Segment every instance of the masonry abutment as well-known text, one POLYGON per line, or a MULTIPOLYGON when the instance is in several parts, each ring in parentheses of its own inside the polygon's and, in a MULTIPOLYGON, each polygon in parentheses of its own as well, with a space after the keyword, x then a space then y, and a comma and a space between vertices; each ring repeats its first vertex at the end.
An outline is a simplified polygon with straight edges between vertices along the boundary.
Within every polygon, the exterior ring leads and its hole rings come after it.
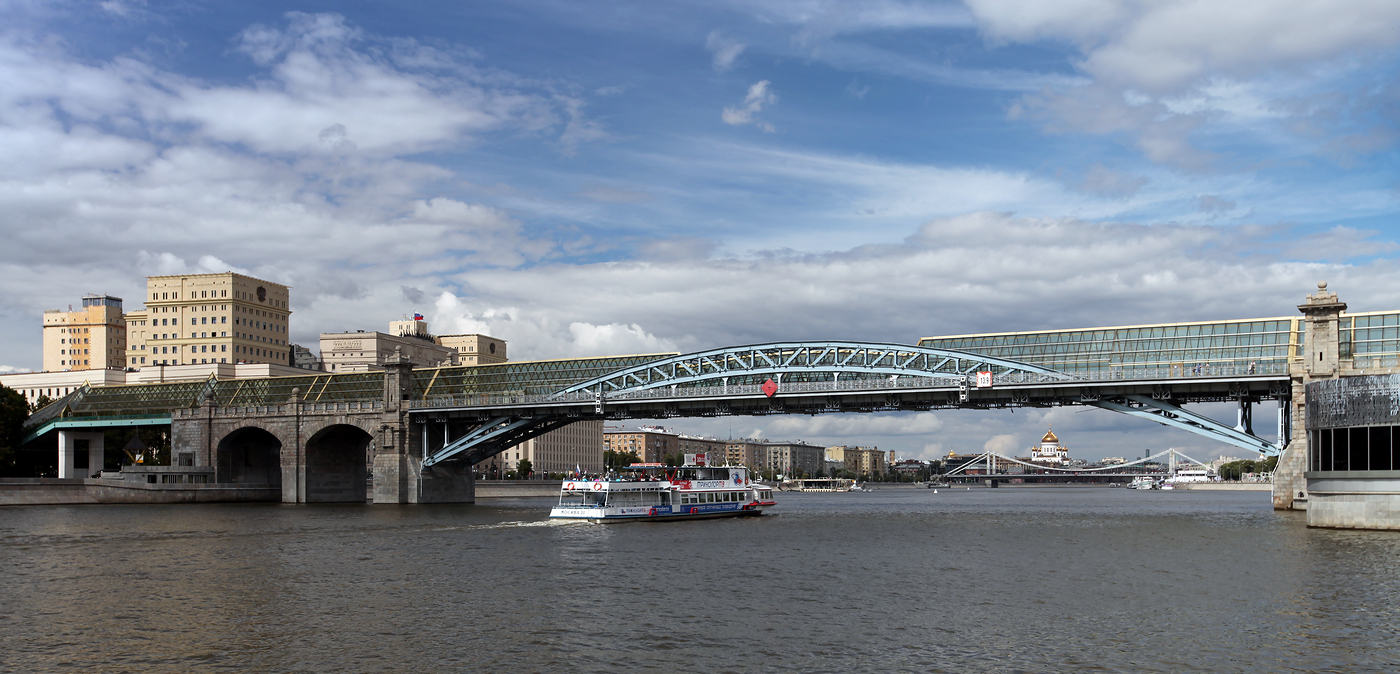
POLYGON ((1305 476, 1307 465, 1308 442, 1305 387, 1311 381, 1338 378, 1350 364, 1340 351, 1340 318, 1347 305, 1339 300, 1337 293, 1327 290, 1327 282, 1318 282, 1318 291, 1306 297, 1303 304, 1298 305, 1299 311, 1304 314, 1305 327, 1301 358, 1291 361, 1290 371, 1291 385, 1291 437, 1276 463, 1273 479, 1273 506, 1277 509, 1307 509, 1307 488, 1305 476))

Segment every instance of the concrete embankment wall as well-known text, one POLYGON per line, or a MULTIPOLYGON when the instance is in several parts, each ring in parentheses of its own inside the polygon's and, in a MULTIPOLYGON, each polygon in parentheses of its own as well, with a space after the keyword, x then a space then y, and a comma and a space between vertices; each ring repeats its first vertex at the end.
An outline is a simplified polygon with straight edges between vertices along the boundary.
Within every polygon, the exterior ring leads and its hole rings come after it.
POLYGON ((1183 489, 1217 491, 1272 491, 1272 484, 1267 482, 1226 482, 1208 483, 1202 482, 1200 483, 1178 483, 1173 486, 1177 489, 1183 489))
POLYGON ((123 504, 205 503, 212 502, 277 502, 281 500, 281 488, 273 485, 211 484, 155 484, 86 478, 0 478, 0 505, 123 504))
POLYGON ((475 485, 475 495, 476 499, 489 498, 538 497, 544 496, 558 497, 561 491, 562 481, 556 480, 476 480, 475 485))

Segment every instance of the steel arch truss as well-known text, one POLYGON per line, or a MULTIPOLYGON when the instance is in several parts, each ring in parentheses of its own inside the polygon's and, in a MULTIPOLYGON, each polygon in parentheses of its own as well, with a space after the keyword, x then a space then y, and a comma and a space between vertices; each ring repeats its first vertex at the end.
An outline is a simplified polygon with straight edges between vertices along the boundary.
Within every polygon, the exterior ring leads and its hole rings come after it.
POLYGON ((513 446, 578 421, 577 417, 555 416, 501 416, 490 420, 458 439, 427 455, 421 465, 426 468, 445 461, 464 462, 468 465, 474 465, 513 446))
POLYGON ((1264 455, 1277 455, 1281 448, 1273 443, 1217 421, 1163 401, 1140 395, 1127 395, 1122 402, 1103 400, 1085 403, 1101 408, 1152 421, 1183 430, 1264 455))
POLYGON ((588 391, 605 395, 615 392, 644 390, 662 387, 699 385, 735 378, 756 383, 767 377, 787 377, 788 381, 839 378, 843 373, 858 378, 912 376, 960 380, 978 371, 992 371, 995 375, 1013 372, 1043 374, 1055 379, 1069 379, 1067 375, 1043 367, 961 351, 895 344, 824 341, 820 342, 784 342, 732 347, 675 356, 624 369, 562 389, 559 394, 588 391))

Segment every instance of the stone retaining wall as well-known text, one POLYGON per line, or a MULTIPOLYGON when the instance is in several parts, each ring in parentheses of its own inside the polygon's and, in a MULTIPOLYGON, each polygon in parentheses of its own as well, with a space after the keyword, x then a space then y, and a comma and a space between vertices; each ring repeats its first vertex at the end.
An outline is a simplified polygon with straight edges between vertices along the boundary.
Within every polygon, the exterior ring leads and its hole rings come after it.
POLYGON ((121 504, 211 503, 216 502, 276 502, 281 500, 281 488, 272 485, 238 484, 155 484, 88 478, 0 478, 0 505, 121 504))
POLYGON ((475 498, 559 497, 562 486, 562 481, 524 480, 477 480, 475 484, 475 498))

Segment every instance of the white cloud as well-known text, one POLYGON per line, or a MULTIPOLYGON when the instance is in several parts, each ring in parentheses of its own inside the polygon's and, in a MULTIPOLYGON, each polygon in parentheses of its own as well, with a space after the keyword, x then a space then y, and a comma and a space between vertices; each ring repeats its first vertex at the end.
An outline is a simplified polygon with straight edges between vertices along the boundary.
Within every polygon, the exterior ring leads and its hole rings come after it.
POLYGON ((726 37, 718 31, 712 31, 708 36, 706 42, 706 48, 713 53, 713 66, 716 71, 723 72, 733 68, 736 60, 747 46, 743 43, 726 37))
POLYGON ((1009 456, 1016 456, 1021 453, 1022 448, 1017 435, 1013 434, 1001 434, 990 437, 982 446, 982 451, 998 453, 1009 456))
POLYGON ((625 325, 617 323, 602 325, 595 325, 585 322, 572 322, 569 326, 572 347, 577 355, 607 355, 625 353, 649 353, 672 352, 678 350, 674 343, 669 340, 659 338, 643 329, 635 323, 625 325))
POLYGON ((505 338, 509 343, 509 352, 514 360, 532 360, 555 357, 576 357, 675 352, 680 350, 672 340, 659 338, 636 323, 595 324, 582 320, 569 320, 570 312, 541 311, 536 307, 500 306, 477 308, 451 292, 442 292, 434 303, 435 311, 426 317, 435 331, 444 334, 467 333, 482 333, 505 338))
POLYGON ((1013 41, 1059 39, 1078 44, 1085 55, 1080 67, 1101 82, 1161 94, 1182 91, 1215 74, 1244 79, 1268 70, 1328 59, 1362 48, 1395 45, 1400 39, 1394 28, 1400 21, 1400 5, 1382 0, 1243 0, 1226 4, 1187 0, 1074 0, 1051 3, 1026 3, 1003 0, 964 0, 983 31, 992 38, 1013 41))
POLYGON ((776 418, 767 425, 766 432, 781 437, 802 437, 810 440, 829 439, 835 441, 839 439, 892 436, 926 436, 940 431, 944 425, 934 412, 920 412, 909 414, 833 414, 814 416, 791 415, 776 418))
POLYGON ((872 0, 856 3, 833 0, 767 0, 755 2, 734 2, 730 1, 739 9, 754 14, 769 22, 797 25, 801 30, 800 38, 805 41, 820 37, 884 30, 903 30, 921 28, 959 28, 971 25, 971 18, 966 9, 954 3, 934 3, 903 0, 872 0))
MULTIPOLYGON (((44 309, 66 306, 83 292, 108 292, 140 301, 143 275, 231 270, 292 284, 299 341, 314 344, 317 331, 374 327, 402 311, 402 296, 381 292, 381 284, 420 286, 415 277, 462 269, 507 267, 539 261, 558 247, 575 249, 577 233, 529 235, 518 220, 499 209, 448 196, 460 187, 451 171, 396 155, 458 146, 484 131, 536 134, 558 132, 563 146, 598 138, 578 100, 500 72, 489 72, 408 40, 385 41, 348 26, 339 16, 291 14, 284 26, 251 28, 240 35, 238 47, 264 69, 238 84, 212 83, 172 73, 132 58, 85 60, 16 30, 0 37, 0 153, 0 225, 7 236, 7 259, 0 282, 0 312, 15 312, 22 326, 44 309), (63 282, 33 287, 35 275, 63 282)), ((27 328, 0 328, 0 342, 32 344, 27 328)))
MULTIPOLYGON (((1003 0, 965 0, 983 34, 995 42, 1063 41, 1075 45, 1081 56, 1073 65, 1093 81, 1088 87, 1058 87, 1028 98, 1020 109, 1042 113, 1052 129, 1105 135, 1126 131, 1135 135, 1137 148, 1153 161, 1195 169, 1209 167, 1215 158, 1192 144, 1202 124, 1232 128, 1295 116, 1329 118, 1335 106, 1369 105, 1336 101, 1304 111, 1292 103, 1298 99, 1347 86, 1346 75, 1400 44, 1400 4, 1379 0, 1247 0, 1225 4, 1188 0, 1073 0, 1051 3, 1026 3, 1003 0)), ((1266 134, 1297 133, 1285 125, 1271 125, 1266 134)))
POLYGON ((1111 169, 1101 164, 1093 164, 1076 187, 1083 192, 1100 196, 1121 198, 1133 196, 1150 181, 1144 176, 1133 175, 1111 169))
POLYGON ((741 107, 727 107, 723 109, 721 117, 724 122, 731 125, 747 125, 752 124, 767 132, 771 132, 775 130, 772 124, 755 118, 757 114, 766 106, 776 103, 777 97, 769 91, 770 81, 764 80, 751 85, 741 107))
POLYGON ((593 201, 607 203, 632 203, 650 201, 655 197, 648 192, 604 185, 591 185, 583 188, 576 195, 593 201))

